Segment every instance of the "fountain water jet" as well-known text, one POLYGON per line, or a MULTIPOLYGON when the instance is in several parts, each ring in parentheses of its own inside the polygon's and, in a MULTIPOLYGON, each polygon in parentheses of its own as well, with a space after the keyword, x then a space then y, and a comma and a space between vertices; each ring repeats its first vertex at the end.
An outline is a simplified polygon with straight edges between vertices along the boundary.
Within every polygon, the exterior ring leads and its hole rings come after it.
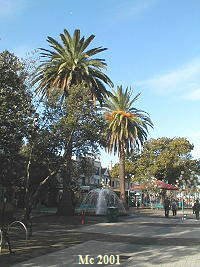
POLYGON ((83 210, 87 211, 86 212, 95 214, 100 215, 105 215, 107 212, 107 208, 110 207, 117 207, 119 211, 119 214, 123 215, 126 214, 126 211, 121 201, 118 197, 116 193, 109 189, 94 189, 90 191, 89 191, 85 198, 84 198, 80 208, 83 210))

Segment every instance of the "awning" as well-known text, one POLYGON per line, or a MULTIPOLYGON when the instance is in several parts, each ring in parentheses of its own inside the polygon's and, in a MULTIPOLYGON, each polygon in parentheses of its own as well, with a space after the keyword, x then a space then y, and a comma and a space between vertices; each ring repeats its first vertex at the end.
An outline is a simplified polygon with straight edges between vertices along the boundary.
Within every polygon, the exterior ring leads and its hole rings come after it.
POLYGON ((160 180, 158 180, 156 181, 151 184, 144 185, 138 186, 133 187, 128 190, 144 190, 148 188, 150 189, 150 188, 155 186, 156 185, 159 187, 157 188, 168 190, 176 190, 180 189, 178 187, 164 182, 160 180))

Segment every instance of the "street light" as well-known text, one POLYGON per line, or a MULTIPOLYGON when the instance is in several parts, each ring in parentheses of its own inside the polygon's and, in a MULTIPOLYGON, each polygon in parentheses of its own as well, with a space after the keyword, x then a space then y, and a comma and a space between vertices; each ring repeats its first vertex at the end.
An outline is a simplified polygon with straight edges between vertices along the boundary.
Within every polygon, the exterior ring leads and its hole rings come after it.
MULTIPOLYGON (((131 173, 127 173, 127 175, 125 177, 128 183, 127 182, 128 186, 126 187, 128 187, 127 191, 128 189, 127 194, 127 207, 129 210, 130 202, 130 189, 129 191, 130 187, 130 183, 131 179, 134 179, 134 175, 131 173)), ((125 184, 126 186, 126 183, 125 184)))
POLYGON ((198 184, 198 179, 195 175, 195 173, 196 172, 192 171, 188 181, 189 195, 189 207, 190 205, 190 196, 194 188, 195 190, 198 184))
MULTIPOLYGON (((190 177, 189 178, 187 174, 186 176, 184 171, 181 171, 180 177, 178 177, 178 179, 176 181, 177 186, 181 188, 182 198, 182 212, 184 216, 184 191, 187 191, 187 195, 189 192, 189 207, 190 205, 190 196, 192 189, 196 188, 196 187, 198 184, 198 180, 196 176, 194 171, 191 171, 190 177)), ((188 198, 188 195, 187 196, 188 198)))
POLYGON ((181 171, 180 177, 178 177, 178 179, 176 181, 177 186, 180 188, 181 188, 182 204, 182 213, 184 216, 184 191, 186 186, 186 182, 184 178, 184 171, 181 171))
POLYGON ((108 178, 109 179, 102 178, 101 183, 102 188, 106 189, 110 189, 111 185, 110 187, 110 179, 108 178))
POLYGON ((156 207, 157 209, 158 198, 160 191, 160 186, 157 182, 158 180, 153 176, 152 175, 151 180, 152 188, 154 196, 155 209, 156 207))
POLYGON ((145 189, 149 198, 150 204, 152 209, 152 200, 151 198, 152 192, 153 190, 154 198, 155 201, 155 194, 157 191, 159 187, 160 186, 156 183, 157 181, 157 179, 153 176, 149 176, 146 180, 145 178, 145 183, 144 181, 143 186, 145 189))

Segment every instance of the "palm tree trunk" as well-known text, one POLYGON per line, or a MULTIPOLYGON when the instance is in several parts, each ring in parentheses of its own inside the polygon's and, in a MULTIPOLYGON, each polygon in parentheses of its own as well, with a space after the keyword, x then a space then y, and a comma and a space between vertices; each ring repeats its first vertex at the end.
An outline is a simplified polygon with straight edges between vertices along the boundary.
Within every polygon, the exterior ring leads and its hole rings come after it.
POLYGON ((126 208, 126 203, 125 186, 125 155, 123 147, 123 145, 120 146, 119 164, 119 172, 120 188, 120 198, 126 208))

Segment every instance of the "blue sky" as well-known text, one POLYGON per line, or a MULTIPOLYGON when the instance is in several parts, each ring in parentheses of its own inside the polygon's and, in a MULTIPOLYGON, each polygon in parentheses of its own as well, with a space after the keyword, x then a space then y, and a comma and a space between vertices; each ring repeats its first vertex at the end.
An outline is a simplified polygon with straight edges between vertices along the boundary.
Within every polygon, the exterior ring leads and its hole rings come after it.
MULTIPOLYGON (((131 86, 135 94, 142 92, 136 106, 148 112, 154 124, 154 130, 149 131, 149 138, 168 137, 186 137, 195 147, 193 153, 195 158, 200 158, 200 126, 199 122, 200 106, 200 1, 194 0, 83 0, 0 0, 0 51, 7 49, 14 52, 20 57, 25 57, 26 53, 39 47, 48 48, 46 40, 47 35, 57 39, 65 27, 72 33, 77 28, 81 30, 82 35, 88 36, 92 34, 96 35, 91 47, 103 46, 109 48, 100 56, 106 59, 108 66, 106 73, 116 85, 131 86)), ((105 168, 110 160, 117 161, 117 157, 110 156, 102 152, 102 164, 105 168)))

